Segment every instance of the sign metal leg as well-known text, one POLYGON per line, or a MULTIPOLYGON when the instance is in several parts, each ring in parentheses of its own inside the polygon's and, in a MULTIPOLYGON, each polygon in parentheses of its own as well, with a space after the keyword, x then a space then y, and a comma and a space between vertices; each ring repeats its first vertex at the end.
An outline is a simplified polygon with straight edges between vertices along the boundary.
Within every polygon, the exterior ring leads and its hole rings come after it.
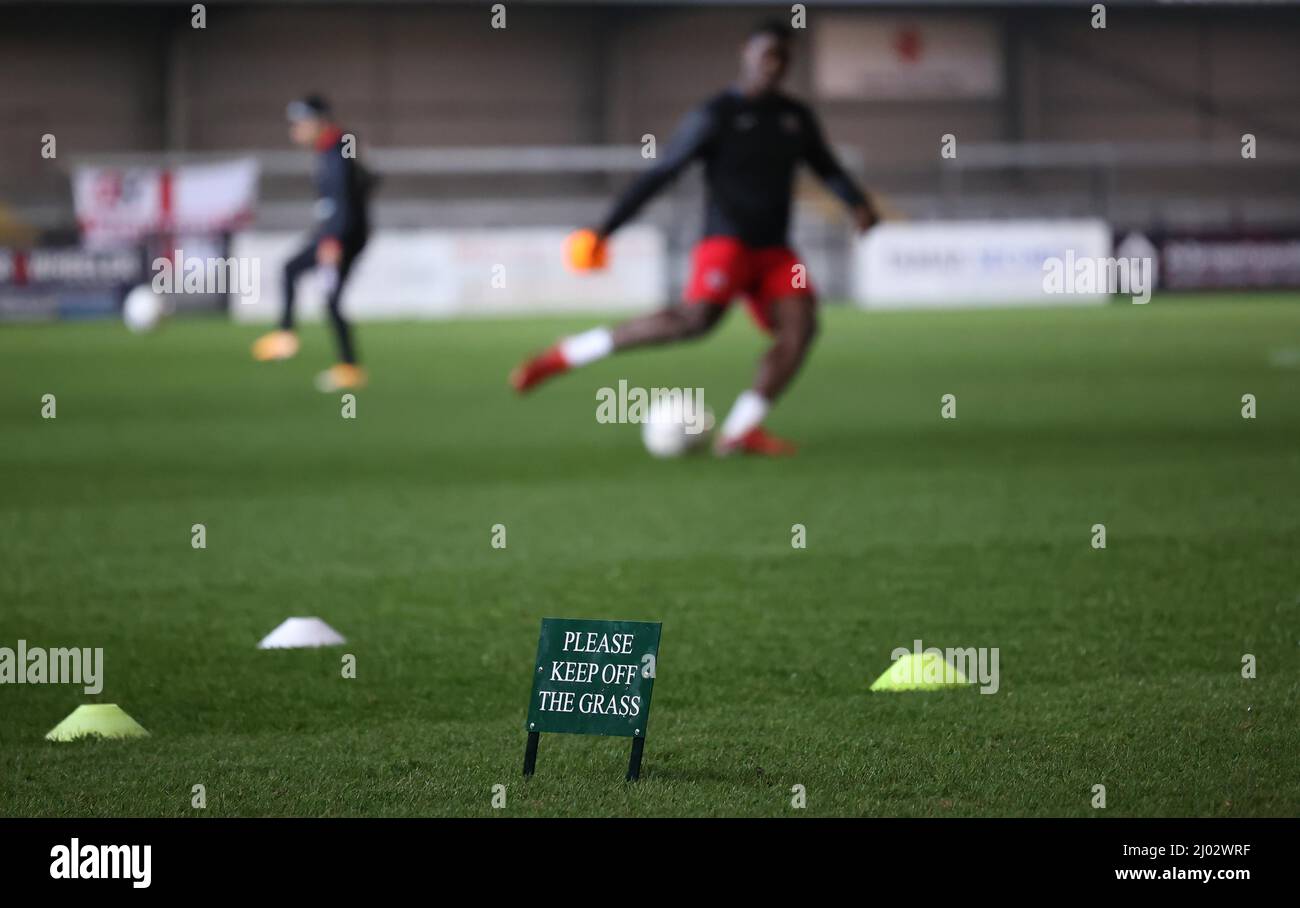
POLYGON ((644 737, 634 737, 632 741, 632 745, 627 777, 627 781, 637 781, 639 777, 643 751, 644 747, 644 737))
POLYGON ((527 740, 523 773, 526 778, 534 775, 540 732, 530 732, 527 740))

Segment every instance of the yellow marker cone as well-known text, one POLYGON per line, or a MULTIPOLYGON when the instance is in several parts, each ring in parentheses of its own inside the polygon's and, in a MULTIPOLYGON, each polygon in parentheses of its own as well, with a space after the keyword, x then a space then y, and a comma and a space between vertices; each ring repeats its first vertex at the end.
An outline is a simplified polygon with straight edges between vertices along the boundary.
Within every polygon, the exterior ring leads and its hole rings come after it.
POLYGON ((870 687, 872 692, 923 690, 939 690, 972 683, 956 667, 949 663, 937 652, 908 653, 895 661, 870 687))
POLYGON ((47 740, 64 742, 87 736, 99 736, 105 738, 122 738, 145 737, 150 734, 116 704, 91 704, 80 706, 44 736, 47 740))

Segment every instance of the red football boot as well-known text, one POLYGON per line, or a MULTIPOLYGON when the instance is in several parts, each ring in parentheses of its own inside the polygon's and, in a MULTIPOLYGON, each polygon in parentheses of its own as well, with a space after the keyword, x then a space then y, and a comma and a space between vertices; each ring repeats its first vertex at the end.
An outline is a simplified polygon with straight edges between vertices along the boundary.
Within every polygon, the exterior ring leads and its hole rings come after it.
POLYGON ((726 456, 737 453, 773 457, 793 456, 798 449, 795 444, 770 434, 759 425, 738 437, 729 439, 719 436, 714 452, 719 456, 726 456))
POLYGON ((558 346, 554 346, 514 368, 510 376, 510 383, 518 393, 525 393, 543 381, 569 370, 569 366, 558 346))

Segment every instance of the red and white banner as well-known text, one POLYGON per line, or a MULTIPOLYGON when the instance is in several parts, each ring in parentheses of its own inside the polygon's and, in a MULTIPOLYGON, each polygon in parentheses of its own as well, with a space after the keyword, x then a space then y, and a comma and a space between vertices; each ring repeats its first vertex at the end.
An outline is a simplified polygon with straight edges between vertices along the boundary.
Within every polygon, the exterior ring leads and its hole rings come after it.
POLYGON ((932 100, 990 99, 999 97, 1003 87, 1003 69, 998 25, 995 20, 957 15, 916 16, 902 13, 860 14, 821 12, 815 20, 813 74, 817 95, 827 99, 860 100, 932 100))
POLYGON ((163 233, 222 233, 251 223, 257 199, 258 164, 253 159, 242 159, 229 162, 181 165, 176 168, 84 166, 73 171, 73 192, 76 214, 86 245, 99 248, 134 243, 148 236, 163 233))

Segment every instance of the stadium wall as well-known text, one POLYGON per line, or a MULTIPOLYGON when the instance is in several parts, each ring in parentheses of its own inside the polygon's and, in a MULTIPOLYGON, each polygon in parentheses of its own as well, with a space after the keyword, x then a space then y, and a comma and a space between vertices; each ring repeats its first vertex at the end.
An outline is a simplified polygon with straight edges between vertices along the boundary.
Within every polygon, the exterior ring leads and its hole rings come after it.
MULTIPOLYGON (((212 4, 205 30, 190 29, 187 6, 106 6, 0 7, 0 199, 30 203, 67 194, 37 153, 40 134, 57 134, 62 156, 93 152, 160 149, 211 150, 284 147, 284 99, 312 88, 333 96, 342 116, 366 141, 379 146, 628 143, 649 132, 662 136, 700 95, 726 83, 734 71, 733 49, 746 28, 773 8, 511 6, 506 30, 490 29, 486 8, 336 5, 240 6, 212 4)), ((1300 138, 1300 88, 1293 49, 1300 43, 1300 11, 1275 7, 1249 11, 1116 8, 1105 31, 1092 29, 1076 10, 988 11, 975 17, 995 23, 1006 74, 1004 91, 991 99, 823 100, 820 106, 834 141, 868 150, 870 163, 895 170, 947 132, 965 140, 1205 140, 1252 131, 1271 138, 1300 138)), ((817 100, 812 78, 816 42, 806 40, 793 77, 793 91, 817 100)), ((813 11, 813 15, 870 20, 878 13, 856 10, 813 11)), ((948 13, 917 12, 918 22, 948 13)))
MULTIPOLYGON (((25 221, 74 242, 68 171, 78 156, 120 152, 243 152, 254 149, 289 151, 282 118, 285 99, 313 89, 332 97, 344 122, 369 147, 630 145, 649 132, 664 140, 684 111, 733 77, 737 43, 753 23, 778 11, 775 6, 510 5, 507 29, 492 30, 486 8, 470 5, 213 3, 204 30, 191 29, 187 6, 153 4, 0 6, 0 210, 7 204, 25 221), (58 137, 59 165, 40 158, 40 136, 58 137)), ((1091 28, 1083 9, 873 11, 815 7, 792 74, 791 91, 815 101, 833 142, 856 153, 863 181, 883 195, 887 213, 922 218, 1103 216, 1124 229, 1238 227, 1243 214, 1274 227, 1300 207, 1300 167, 1138 167, 1109 172, 1084 168, 947 172, 937 159, 939 137, 952 133, 964 147, 983 142, 1218 143, 1231 149, 1246 131, 1258 134, 1266 159, 1300 136, 1300 90, 1293 49, 1300 41, 1300 10, 1282 8, 1112 9, 1106 31, 1091 28), (999 76, 992 92, 935 91, 871 98, 825 92, 828 32, 853 33, 879 57, 905 50, 871 40, 914 20, 929 29, 939 22, 989 35, 987 51, 999 76)), ((565 226, 592 220, 627 177, 626 173, 386 177, 376 202, 375 221, 380 228, 462 230, 565 226)), ((851 240, 838 204, 815 190, 800 197, 795 237, 826 295, 851 293, 851 240)), ((674 293, 699 222, 698 176, 649 208, 643 221, 663 230, 674 293)), ((258 227, 271 230, 299 229, 308 222, 311 191, 305 166, 301 174, 262 180, 258 227)))

